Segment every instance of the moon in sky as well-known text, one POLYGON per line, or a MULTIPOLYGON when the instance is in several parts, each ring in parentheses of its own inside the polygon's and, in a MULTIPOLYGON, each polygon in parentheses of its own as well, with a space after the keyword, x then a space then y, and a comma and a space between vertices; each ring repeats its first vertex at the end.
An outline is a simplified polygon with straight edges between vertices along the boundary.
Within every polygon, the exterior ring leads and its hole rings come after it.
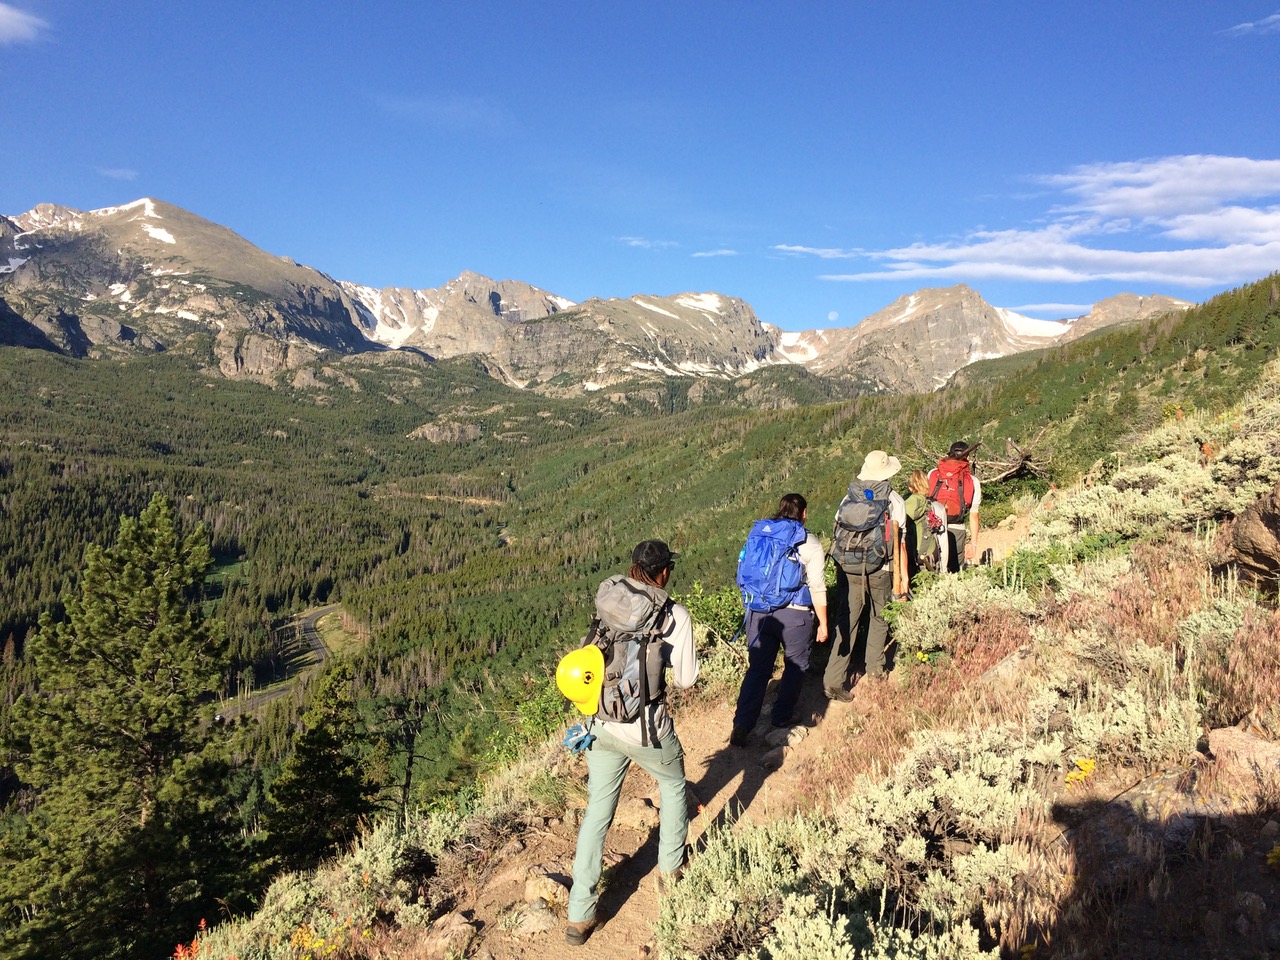
POLYGON ((834 311, 830 311, 827 316, 828 321, 834 322, 834 321, 838 320, 839 316, 838 312, 834 311))

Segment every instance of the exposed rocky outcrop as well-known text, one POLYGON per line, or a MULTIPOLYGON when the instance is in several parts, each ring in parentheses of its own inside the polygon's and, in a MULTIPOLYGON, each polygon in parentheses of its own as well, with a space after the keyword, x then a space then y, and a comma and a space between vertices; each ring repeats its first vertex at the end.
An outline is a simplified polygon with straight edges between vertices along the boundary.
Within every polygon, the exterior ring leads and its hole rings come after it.
POLYGON ((1234 560, 1244 569, 1255 576, 1276 583, 1280 578, 1280 485, 1270 493, 1261 498, 1236 519, 1232 527, 1231 538, 1234 560))
POLYGON ((1189 302, 1162 295, 1149 295, 1143 296, 1126 293, 1102 300, 1095 304, 1091 311, 1072 322, 1063 338, 1064 342, 1076 339, 1108 326, 1149 319, 1169 313, 1180 313, 1194 305, 1189 302))
POLYGON ((425 423, 409 433, 408 437, 412 439, 424 439, 434 443, 460 443, 473 441, 481 437, 482 431, 478 425, 471 423, 463 423, 452 421, 425 423))
POLYGON ((348 352, 369 348, 345 294, 331 278, 286 259, 269 255, 227 229, 160 201, 146 199, 88 213, 45 203, 0 225, 0 292, 9 308, 3 319, 6 343, 45 339, 53 348, 77 357, 119 355, 176 347, 196 336, 214 334, 217 368, 226 376, 272 381, 277 374, 311 360, 320 348, 348 352))

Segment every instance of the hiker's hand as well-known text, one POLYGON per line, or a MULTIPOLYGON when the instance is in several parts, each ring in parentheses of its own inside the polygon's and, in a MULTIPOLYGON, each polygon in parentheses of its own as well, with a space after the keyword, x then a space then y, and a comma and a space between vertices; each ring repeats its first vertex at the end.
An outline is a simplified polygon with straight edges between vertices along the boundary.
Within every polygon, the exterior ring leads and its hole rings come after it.
POLYGON ((828 627, 824 624, 818 624, 815 637, 815 642, 820 643, 826 642, 828 638, 828 627))
POLYGON ((976 553, 976 544, 972 538, 965 543, 964 555, 966 560, 970 560, 976 553))

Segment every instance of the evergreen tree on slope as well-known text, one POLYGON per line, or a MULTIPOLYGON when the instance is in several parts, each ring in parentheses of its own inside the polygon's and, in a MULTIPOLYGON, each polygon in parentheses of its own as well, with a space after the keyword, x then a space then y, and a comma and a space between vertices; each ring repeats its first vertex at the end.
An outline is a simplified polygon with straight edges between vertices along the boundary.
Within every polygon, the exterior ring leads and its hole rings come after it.
POLYGON ((226 667, 226 641, 218 625, 201 617, 198 592, 212 559, 204 527, 180 539, 168 501, 157 493, 138 519, 122 518, 114 546, 88 546, 79 586, 65 601, 66 618, 56 623, 46 613, 28 649, 35 665, 39 693, 16 707, 13 732, 18 774, 37 791, 38 802, 21 829, 0 838, 0 955, 18 957, 163 957, 230 893, 226 879, 234 869, 232 817, 220 790, 226 772, 220 727, 209 720, 226 667))
POLYGON ((293 754, 283 762, 279 776, 271 783, 265 817, 266 845, 273 867, 296 870, 313 867, 356 837, 361 826, 373 812, 376 789, 367 776, 360 754, 365 738, 359 722, 353 690, 353 672, 348 664, 340 663, 324 674, 314 697, 301 719, 301 727, 293 754))

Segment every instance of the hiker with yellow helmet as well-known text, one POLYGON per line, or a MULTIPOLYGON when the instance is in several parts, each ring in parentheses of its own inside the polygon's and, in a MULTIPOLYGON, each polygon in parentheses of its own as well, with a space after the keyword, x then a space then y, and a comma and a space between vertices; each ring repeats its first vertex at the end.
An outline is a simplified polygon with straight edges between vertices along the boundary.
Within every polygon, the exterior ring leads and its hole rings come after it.
POLYGON ((597 593, 597 618, 608 619, 610 596, 622 595, 622 605, 636 612, 653 641, 646 656, 654 658, 647 695, 634 721, 608 720, 616 693, 605 681, 606 663, 600 648, 591 642, 565 656, 557 670, 557 685, 582 713, 590 715, 588 743, 584 750, 588 771, 588 801, 579 832, 568 911, 567 944, 583 945, 597 924, 598 883, 601 876, 605 838, 614 817, 624 778, 633 761, 658 781, 661 802, 658 853, 658 884, 660 892, 673 882, 684 866, 689 819, 683 749, 666 707, 664 689, 666 671, 676 689, 690 687, 698 676, 698 662, 688 609, 670 599, 666 591, 677 557, 662 540, 645 540, 635 547, 628 575, 607 578, 597 593))

